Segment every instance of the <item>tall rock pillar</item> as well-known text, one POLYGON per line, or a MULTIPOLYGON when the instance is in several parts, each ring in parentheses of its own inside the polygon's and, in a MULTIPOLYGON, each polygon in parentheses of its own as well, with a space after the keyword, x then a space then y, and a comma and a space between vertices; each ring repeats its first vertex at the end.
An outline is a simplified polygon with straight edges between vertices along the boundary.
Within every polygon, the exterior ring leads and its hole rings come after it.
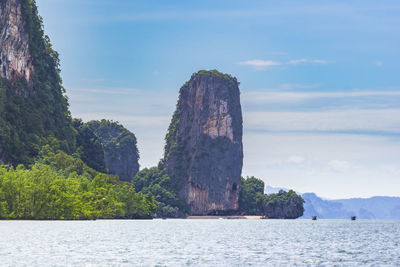
POLYGON ((242 114, 241 110, 239 84, 235 78, 229 75, 214 71, 200 71, 192 75, 191 79, 181 88, 177 106, 167 133, 164 160, 164 166, 179 186, 179 194, 187 202, 191 215, 228 214, 238 209, 239 188, 243 161, 242 130, 242 114))

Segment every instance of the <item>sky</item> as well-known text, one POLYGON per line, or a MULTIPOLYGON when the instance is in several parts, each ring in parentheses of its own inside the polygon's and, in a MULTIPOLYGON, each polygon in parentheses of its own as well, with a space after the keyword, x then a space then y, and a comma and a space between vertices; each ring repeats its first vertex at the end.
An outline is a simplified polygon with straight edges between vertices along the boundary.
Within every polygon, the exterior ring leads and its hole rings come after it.
POLYGON ((72 115, 86 121, 103 118, 117 121, 136 134, 138 141, 141 168, 156 166, 163 153, 164 139, 178 96, 179 89, 192 74, 202 69, 215 69, 233 75, 240 81, 241 99, 244 123, 244 157, 243 176, 255 176, 264 180, 268 186, 291 188, 299 192, 314 192, 323 197, 332 198, 368 197, 377 195, 400 196, 400 26, 400 1, 347 1, 327 1, 237 1, 233 0, 207 1, 59 0, 36 0, 43 18, 45 31, 50 37, 53 45, 60 55, 63 83, 68 95, 72 115))

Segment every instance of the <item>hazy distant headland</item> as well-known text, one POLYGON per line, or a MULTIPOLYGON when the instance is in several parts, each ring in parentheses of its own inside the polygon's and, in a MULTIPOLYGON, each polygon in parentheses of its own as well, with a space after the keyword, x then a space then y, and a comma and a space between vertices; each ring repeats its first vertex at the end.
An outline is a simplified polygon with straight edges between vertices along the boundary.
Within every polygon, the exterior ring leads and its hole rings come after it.
MULTIPOLYGON (((353 216, 355 216, 360 219, 396 220, 400 219, 400 197, 376 196, 368 198, 329 199, 322 198, 314 193, 304 193, 296 192, 301 195, 305 202, 304 205, 304 214, 299 218, 304 219, 309 219, 313 216, 316 216, 321 219, 347 219, 353 216)), ((281 190, 287 190, 287 188, 266 186, 265 190, 265 194, 270 194, 279 192, 281 190)))
POLYGON ((301 195, 305 201, 304 207, 305 211, 301 218, 307 219, 313 216, 317 216, 324 219, 347 219, 351 216, 356 216, 360 219, 385 219, 396 220, 400 219, 400 197, 391 197, 379 196, 368 198, 355 198, 331 200, 322 199, 313 193, 306 193, 301 195))

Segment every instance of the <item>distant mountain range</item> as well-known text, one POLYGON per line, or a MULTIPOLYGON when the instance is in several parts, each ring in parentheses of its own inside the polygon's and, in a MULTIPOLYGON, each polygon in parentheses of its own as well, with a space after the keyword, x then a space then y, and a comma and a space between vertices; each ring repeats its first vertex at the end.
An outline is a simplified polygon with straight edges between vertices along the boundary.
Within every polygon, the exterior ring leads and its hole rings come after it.
MULTIPOLYGON (((379 219, 396 220, 400 219, 400 197, 377 196, 369 198, 356 198, 332 200, 323 199, 314 193, 300 193, 305 201, 304 207, 305 209, 302 219, 308 219, 314 216, 316 216, 321 219, 346 219, 356 215, 358 219, 379 219)), ((272 187, 267 186, 265 190, 266 195, 279 192, 279 190, 288 190, 285 188, 272 187)))
POLYGON ((335 219, 350 218, 350 216, 356 216, 360 219, 400 219, 400 197, 393 197, 377 196, 369 198, 356 198, 332 200, 325 200, 319 197, 314 193, 306 193, 301 195, 305 201, 304 206, 305 210, 304 214, 301 218, 307 219, 317 215, 318 218, 331 219, 335 219))

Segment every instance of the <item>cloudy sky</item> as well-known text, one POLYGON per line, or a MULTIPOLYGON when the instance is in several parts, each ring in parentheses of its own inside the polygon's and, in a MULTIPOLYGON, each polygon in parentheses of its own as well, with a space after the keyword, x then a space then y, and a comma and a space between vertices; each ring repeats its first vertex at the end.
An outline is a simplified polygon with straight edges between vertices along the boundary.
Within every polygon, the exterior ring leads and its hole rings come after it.
POLYGON ((232 0, 208 1, 54 0, 37 0, 46 31, 60 55, 63 81, 70 103, 73 116, 87 120, 104 118, 118 121, 137 135, 141 158, 141 168, 154 166, 162 156, 165 134, 177 100, 179 87, 196 71, 202 69, 216 69, 234 75, 241 83, 240 87, 244 121, 244 176, 251 175, 261 178, 270 186, 292 188, 300 192, 313 192, 328 198, 368 197, 375 195, 400 196, 400 26, 400 3, 396 1, 238 1, 232 0))

